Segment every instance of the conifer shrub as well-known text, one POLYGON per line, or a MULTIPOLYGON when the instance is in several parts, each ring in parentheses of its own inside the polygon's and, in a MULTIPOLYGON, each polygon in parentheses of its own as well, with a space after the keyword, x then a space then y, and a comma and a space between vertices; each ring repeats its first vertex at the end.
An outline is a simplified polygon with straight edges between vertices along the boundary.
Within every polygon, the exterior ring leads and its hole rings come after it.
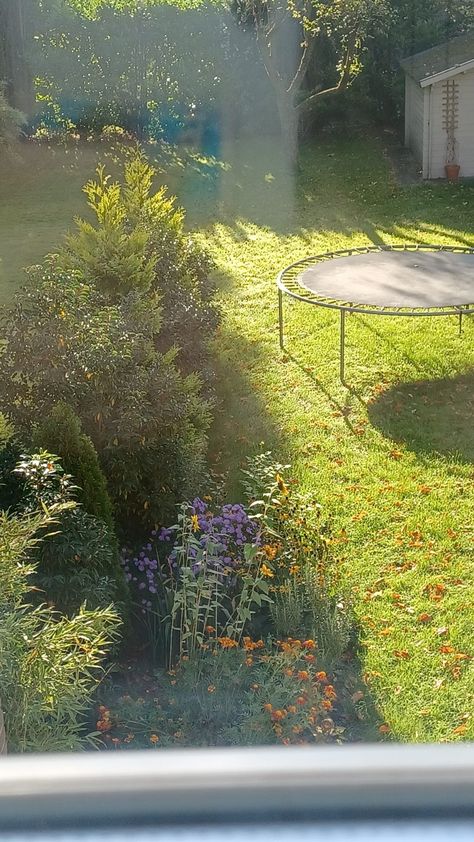
POLYGON ((72 475, 75 485, 77 485, 76 496, 86 512, 102 520, 112 536, 114 532, 114 526, 111 501, 108 493, 106 480, 101 468, 96 450, 91 439, 82 432, 80 420, 68 403, 61 402, 52 408, 51 412, 40 424, 33 434, 32 445, 35 450, 45 450, 57 454, 65 471, 72 475))
POLYGON ((177 346, 177 363, 185 373, 197 370, 211 380, 208 344, 218 326, 219 314, 215 302, 215 290, 210 278, 211 263, 208 256, 184 229, 185 214, 164 186, 154 191, 153 183, 156 171, 138 149, 124 167, 123 183, 112 182, 102 166, 97 169, 97 180, 90 180, 84 187, 89 206, 95 217, 96 225, 82 219, 76 219, 76 231, 69 234, 59 256, 61 267, 77 272, 82 281, 92 282, 104 293, 113 299, 132 291, 159 297, 161 306, 161 329, 156 338, 158 348, 164 352, 172 346, 177 346))

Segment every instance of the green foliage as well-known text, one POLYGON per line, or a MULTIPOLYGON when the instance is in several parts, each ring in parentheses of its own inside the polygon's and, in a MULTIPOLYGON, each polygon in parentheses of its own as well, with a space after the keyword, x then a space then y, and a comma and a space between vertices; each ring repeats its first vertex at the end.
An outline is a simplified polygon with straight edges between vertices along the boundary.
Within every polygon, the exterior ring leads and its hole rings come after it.
MULTIPOLYGON (((28 581, 35 568, 31 555, 38 545, 37 531, 51 528, 51 516, 34 514, 20 517, 13 517, 0 513, 0 668, 1 706, 3 710, 9 752, 74 750, 83 747, 88 739, 85 724, 92 695, 103 675, 103 661, 111 644, 117 635, 118 619, 112 608, 91 611, 82 608, 76 616, 65 618, 44 607, 32 608, 24 602, 30 588, 28 581)), ((62 509, 55 508, 50 514, 59 515, 62 509)))
POLYGON ((24 115, 9 104, 5 96, 4 83, 0 82, 0 156, 4 151, 8 151, 13 146, 19 135, 21 127, 25 124, 26 120, 24 115))
POLYGON ((61 402, 55 406, 34 432, 32 441, 33 447, 45 449, 58 454, 65 471, 72 475, 76 484, 75 495, 82 504, 86 512, 99 518, 105 523, 112 536, 114 532, 112 507, 105 478, 100 466, 98 456, 91 439, 82 432, 80 420, 68 404, 61 402))
POLYGON ((264 521, 266 528, 263 534, 266 542, 263 546, 272 580, 270 611, 275 632, 280 637, 292 636, 315 639, 325 668, 332 669, 340 661, 349 644, 351 626, 347 610, 339 591, 340 586, 337 567, 330 554, 331 538, 328 524, 321 522, 321 507, 317 501, 299 491, 294 480, 285 478, 287 467, 275 462, 270 451, 247 460, 248 468, 244 472, 244 486, 250 500, 263 491, 262 502, 266 501, 264 521))
POLYGON ((66 474, 54 455, 43 451, 38 454, 23 456, 14 472, 23 479, 23 493, 17 508, 22 512, 33 512, 39 509, 47 510, 58 505, 62 507, 57 530, 40 543, 37 552, 39 563, 35 582, 46 599, 61 611, 70 614, 78 611, 83 603, 87 601, 88 605, 105 607, 112 599, 124 617, 128 604, 128 595, 119 562, 117 544, 114 533, 101 518, 89 514, 81 507, 77 507, 74 497, 77 488, 72 484, 70 475, 66 474))
MULTIPOLYGON (((127 695, 100 706, 97 727, 102 731, 106 745, 116 748, 187 746, 213 746, 320 743, 336 741, 343 734, 330 715, 337 693, 325 674, 310 667, 305 659, 311 652, 299 641, 286 643, 284 652, 270 642, 254 641, 247 637, 241 647, 213 648, 182 662, 176 671, 149 682, 147 698, 133 698, 127 695)), ((109 695, 105 691, 101 696, 107 703, 109 695)))
POLYGON ((42 508, 46 508, 59 504, 65 504, 72 501, 72 493, 74 488, 71 482, 71 477, 65 473, 56 456, 46 451, 39 452, 41 453, 23 456, 13 471, 24 481, 24 492, 21 503, 21 508, 25 511, 35 511, 42 508))
POLYGON ((19 460, 22 449, 16 435, 12 424, 0 412, 0 510, 14 509, 21 499, 23 492, 23 486, 17 475, 15 475, 14 470, 19 460))
POLYGON ((197 484, 203 465, 210 408, 200 395, 200 382, 196 376, 183 377, 175 366, 172 351, 164 355, 155 349, 156 311, 152 304, 131 293, 118 303, 111 304, 92 286, 81 282, 74 274, 55 271, 48 267, 33 274, 28 289, 19 292, 14 309, 3 313, 2 324, 5 343, 0 359, 2 405, 27 438, 40 417, 48 417, 52 406, 62 401, 68 403, 80 419, 84 434, 90 437, 96 449, 112 495, 118 521, 129 526, 141 521, 152 527, 170 511, 177 498, 186 496, 193 484, 197 484))
POLYGON ((222 566, 222 549, 219 544, 211 539, 203 544, 195 536, 196 528, 187 506, 183 506, 178 516, 175 547, 177 575, 169 577, 168 586, 173 593, 169 618, 162 618, 169 621, 169 643, 168 666, 172 666, 176 658, 193 657, 203 645, 206 639, 206 629, 212 626, 214 639, 228 638, 240 643, 253 617, 263 604, 271 602, 268 585, 262 570, 263 557, 257 544, 244 544, 243 560, 236 571, 222 566))
POLYGON ((75 271, 84 283, 93 282, 101 291, 114 300, 128 292, 147 294, 146 307, 155 309, 154 329, 158 349, 165 352, 175 345, 178 350, 177 360, 185 372, 204 371, 209 367, 208 341, 212 338, 218 323, 218 312, 213 302, 214 290, 209 280, 210 262, 208 257, 184 231, 184 211, 176 205, 176 199, 168 195, 165 186, 154 192, 153 181, 156 172, 140 150, 136 149, 124 166, 123 183, 111 182, 102 165, 98 169, 98 180, 86 183, 85 191, 97 222, 96 226, 77 218, 77 231, 67 236, 66 243, 59 256, 59 263, 65 269, 75 271))
POLYGON ((76 219, 78 233, 68 235, 61 263, 67 269, 78 270, 82 278, 93 281, 100 290, 112 296, 123 295, 131 291, 146 292, 150 289, 153 280, 156 258, 148 250, 149 234, 140 224, 140 219, 136 219, 132 225, 127 225, 126 213, 127 209, 120 186, 117 182, 110 183, 110 177, 105 175, 104 166, 99 166, 97 172, 97 181, 89 181, 84 188, 90 208, 96 216, 97 227, 82 219, 76 219))

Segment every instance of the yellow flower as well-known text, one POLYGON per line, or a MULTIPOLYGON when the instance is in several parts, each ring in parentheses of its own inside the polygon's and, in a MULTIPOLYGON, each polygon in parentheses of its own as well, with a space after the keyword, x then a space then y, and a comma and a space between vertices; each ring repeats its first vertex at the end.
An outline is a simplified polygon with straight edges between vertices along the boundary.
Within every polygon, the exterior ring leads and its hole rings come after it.
POLYGON ((193 531, 196 532, 200 529, 199 528, 198 516, 195 514, 191 516, 191 523, 193 531))
POLYGON ((262 575, 269 578, 273 578, 274 574, 272 570, 264 563, 262 563, 261 567, 261 571, 262 575))
POLYGON ((280 491, 285 497, 287 497, 289 493, 288 487, 286 485, 282 477, 277 472, 276 478, 277 484, 280 491))

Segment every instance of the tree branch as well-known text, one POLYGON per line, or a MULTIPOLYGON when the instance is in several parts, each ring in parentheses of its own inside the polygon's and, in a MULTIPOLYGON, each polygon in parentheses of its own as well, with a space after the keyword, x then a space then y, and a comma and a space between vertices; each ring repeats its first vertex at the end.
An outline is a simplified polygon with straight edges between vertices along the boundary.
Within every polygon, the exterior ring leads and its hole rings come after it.
POLYGON ((357 33, 354 32, 349 36, 347 48, 338 83, 333 87, 314 92, 310 94, 301 102, 296 107, 297 112, 301 112, 312 106, 315 101, 329 95, 335 94, 347 89, 351 78, 351 66, 357 51, 357 33))
POLYGON ((300 62, 295 74, 286 92, 290 93, 293 90, 297 91, 301 84, 305 76, 313 54, 315 42, 316 41, 315 36, 308 33, 305 34, 305 42, 300 62))

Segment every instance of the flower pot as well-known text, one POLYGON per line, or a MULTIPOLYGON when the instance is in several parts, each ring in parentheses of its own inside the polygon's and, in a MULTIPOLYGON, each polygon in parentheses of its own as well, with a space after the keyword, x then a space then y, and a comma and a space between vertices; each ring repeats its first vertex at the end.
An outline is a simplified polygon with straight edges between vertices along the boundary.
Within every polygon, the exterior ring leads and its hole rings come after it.
POLYGON ((445 167, 446 178, 450 181, 456 181, 459 177, 460 169, 460 165, 456 164, 446 164, 445 167))

